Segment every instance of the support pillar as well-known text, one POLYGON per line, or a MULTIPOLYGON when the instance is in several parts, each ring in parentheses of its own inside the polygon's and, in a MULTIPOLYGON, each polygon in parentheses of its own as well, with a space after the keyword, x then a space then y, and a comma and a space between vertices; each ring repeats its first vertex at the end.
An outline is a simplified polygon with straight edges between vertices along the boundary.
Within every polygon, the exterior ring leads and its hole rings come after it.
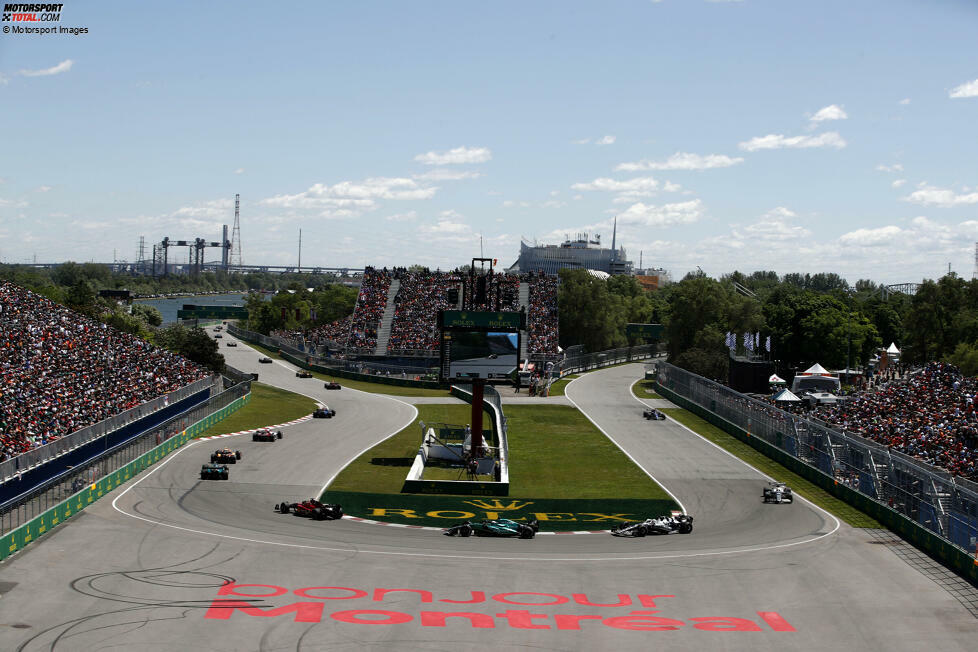
POLYGON ((485 379, 473 379, 472 413, 471 414, 471 446, 470 451, 474 457, 482 449, 483 443, 483 402, 485 379))

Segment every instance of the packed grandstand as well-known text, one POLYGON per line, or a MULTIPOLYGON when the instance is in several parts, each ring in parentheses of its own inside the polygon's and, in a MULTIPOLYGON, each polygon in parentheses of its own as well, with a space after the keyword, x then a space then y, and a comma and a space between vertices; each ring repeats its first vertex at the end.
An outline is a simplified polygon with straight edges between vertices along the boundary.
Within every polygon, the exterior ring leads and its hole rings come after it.
POLYGON ((37 294, 5 281, 0 282, 0 461, 12 457, 207 377, 209 372, 196 364, 142 340, 72 311, 37 294))
MULTIPOLYGON (((466 274, 462 272, 415 271, 402 268, 384 269, 366 268, 353 314, 349 317, 305 331, 276 331, 276 335, 309 343, 363 351, 373 353, 378 343, 379 332, 394 279, 399 285, 394 295, 390 337, 385 350, 388 355, 411 353, 434 353, 438 347, 437 311, 456 307, 449 299, 450 291, 461 287, 466 274)), ((490 298, 499 297, 499 310, 516 311, 521 309, 520 295, 522 287, 527 288, 527 350, 529 354, 558 354, 557 278, 540 274, 516 275, 495 275, 489 289, 490 298)), ((491 310, 495 310, 497 305, 493 299, 491 310)))

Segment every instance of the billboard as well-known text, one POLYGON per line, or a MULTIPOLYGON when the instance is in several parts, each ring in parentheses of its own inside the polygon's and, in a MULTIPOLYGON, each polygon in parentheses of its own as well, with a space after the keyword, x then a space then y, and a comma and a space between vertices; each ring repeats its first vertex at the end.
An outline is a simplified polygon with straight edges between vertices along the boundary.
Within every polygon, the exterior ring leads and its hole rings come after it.
POLYGON ((517 367, 519 352, 519 334, 514 332, 468 331, 450 331, 443 334, 443 345, 448 351, 448 372, 449 380, 457 380, 470 378, 491 379, 507 379, 517 367))

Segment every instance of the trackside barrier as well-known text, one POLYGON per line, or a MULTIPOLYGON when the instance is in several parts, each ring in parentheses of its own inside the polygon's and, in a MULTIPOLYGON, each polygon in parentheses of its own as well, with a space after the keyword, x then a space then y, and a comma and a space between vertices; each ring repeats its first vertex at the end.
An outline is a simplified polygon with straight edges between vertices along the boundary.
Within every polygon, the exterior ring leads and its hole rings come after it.
MULTIPOLYGON (((911 458, 891 460, 889 469, 881 468, 870 450, 855 451, 859 442, 850 434, 846 444, 832 443, 820 444, 816 436, 823 435, 815 423, 765 404, 761 404, 718 384, 667 363, 658 364, 657 393, 704 419, 833 495, 872 517, 913 545, 978 587, 978 563, 972 551, 937 533, 944 526, 934 522, 937 513, 946 509, 929 504, 921 494, 898 493, 899 485, 905 481, 908 486, 919 487, 926 476, 924 468, 914 469, 920 475, 909 476, 911 458), (854 465, 846 460, 857 459, 870 468, 851 477, 854 465), (696 401, 683 396, 681 392, 696 396, 696 401), (746 428, 733 422, 731 418, 742 421, 746 428), (819 467, 828 465, 828 472, 819 467), (829 450, 819 450, 821 444, 829 450), (729 418, 719 415, 722 410, 729 418), (885 503, 882 496, 889 496, 885 503)), ((966 519, 949 517, 952 527, 972 532, 966 519)), ((947 499, 949 506, 962 505, 967 497, 956 495, 947 499)), ((840 442, 846 436, 836 432, 840 442)))
MULTIPOLYGON (((502 410, 501 399, 497 391, 492 386, 485 386, 484 391, 483 406, 493 419, 494 427, 499 439, 499 481, 405 480, 401 493, 485 495, 509 496, 508 453, 507 422, 502 410)), ((453 385, 451 391, 454 396, 471 404, 473 399, 472 391, 453 385)))
POLYGON ((0 538, 0 561, 21 549, 114 489, 163 458, 170 453, 207 430, 210 426, 222 420, 250 401, 250 392, 192 425, 131 462, 99 479, 62 502, 0 538))

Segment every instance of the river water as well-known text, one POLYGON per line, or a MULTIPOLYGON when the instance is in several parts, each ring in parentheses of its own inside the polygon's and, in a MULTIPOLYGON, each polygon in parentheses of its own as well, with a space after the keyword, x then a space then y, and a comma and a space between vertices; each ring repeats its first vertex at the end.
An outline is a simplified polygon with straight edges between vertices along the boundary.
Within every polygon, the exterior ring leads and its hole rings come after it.
POLYGON ((184 304, 197 305, 244 306, 246 294, 222 294, 216 295, 187 296, 174 298, 140 299, 135 301, 155 307, 160 311, 165 325, 177 321, 177 311, 183 308, 184 304))

